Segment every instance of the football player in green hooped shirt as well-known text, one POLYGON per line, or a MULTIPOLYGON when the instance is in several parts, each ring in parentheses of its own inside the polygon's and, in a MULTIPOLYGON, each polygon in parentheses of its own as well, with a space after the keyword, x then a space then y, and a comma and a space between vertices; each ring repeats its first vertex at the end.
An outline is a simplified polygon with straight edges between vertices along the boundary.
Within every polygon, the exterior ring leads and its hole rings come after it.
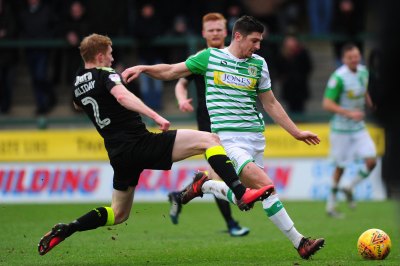
MULTIPOLYGON (((125 81, 129 82, 139 77, 142 72, 154 78, 164 80, 172 80, 188 76, 193 73, 203 75, 206 86, 206 104, 210 116, 212 132, 217 133, 244 186, 257 188, 272 183, 271 178, 263 171, 265 141, 264 132, 265 128, 262 114, 257 110, 256 101, 257 96, 263 105, 264 109, 270 117, 296 139, 304 142, 309 145, 317 145, 320 141, 317 135, 309 131, 302 131, 294 124, 275 97, 271 89, 271 83, 267 65, 264 59, 253 53, 259 49, 264 29, 263 25, 251 16, 243 16, 235 22, 232 34, 232 40, 229 46, 223 49, 209 48, 196 54, 183 62, 175 64, 139 65, 126 69, 122 74, 125 81)), ((324 238, 315 239, 307 238, 298 232, 275 191, 270 197, 262 201, 262 206, 267 216, 286 236, 292 243, 302 258, 307 259, 321 248, 324 243, 324 238)), ((219 181, 218 197, 234 204, 235 200, 225 183, 219 181)), ((215 195, 216 185, 212 185, 210 180, 201 185, 202 193, 211 193, 215 195)))
MULTIPOLYGON (((187 77, 179 79, 175 87, 175 92, 178 103, 179 109, 184 112, 190 112, 194 111, 192 104, 192 98, 188 98, 189 83, 193 80, 196 86, 197 102, 196 118, 198 127, 198 130, 211 132, 211 124, 206 105, 205 88, 204 76, 193 74, 187 77)), ((204 15, 202 19, 202 36, 205 40, 208 47, 220 48, 221 49, 225 47, 225 39, 227 36, 227 22, 225 18, 221 13, 212 12, 204 15)), ((227 226, 227 232, 234 237, 249 235, 250 229, 245 227, 241 227, 238 221, 233 218, 230 202, 214 197, 219 210, 222 215, 227 226)), ((178 224, 178 219, 182 209, 181 196, 185 189, 178 191, 173 191, 168 194, 168 198, 171 204, 170 207, 170 213, 171 220, 174 224, 178 224)), ((212 168, 209 168, 208 173, 208 178, 215 180, 221 180, 212 168)))
POLYGON ((323 103, 323 108, 328 111, 334 113, 331 123, 330 142, 330 156, 333 160, 335 167, 333 175, 333 182, 327 202, 326 209, 328 215, 337 218, 343 217, 343 214, 336 210, 336 195, 339 190, 344 192, 351 208, 355 207, 353 196, 353 190, 356 185, 370 174, 375 167, 376 163, 376 151, 375 146, 365 126, 364 117, 365 115, 364 110, 365 104, 372 106, 367 90, 368 72, 365 66, 360 64, 361 56, 359 49, 353 44, 348 44, 343 47, 342 54, 343 65, 336 70, 331 76, 326 87, 323 103), (362 159, 365 163, 365 168, 359 170, 357 177, 348 185, 339 188, 339 183, 342 175, 347 164, 358 159, 362 159))

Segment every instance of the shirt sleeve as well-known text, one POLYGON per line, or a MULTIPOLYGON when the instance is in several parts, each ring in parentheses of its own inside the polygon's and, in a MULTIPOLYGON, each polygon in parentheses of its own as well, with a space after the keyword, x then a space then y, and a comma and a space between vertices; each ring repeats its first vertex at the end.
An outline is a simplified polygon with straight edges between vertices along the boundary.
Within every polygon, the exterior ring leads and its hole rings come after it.
POLYGON ((196 54, 189 57, 185 62, 185 63, 187 67, 192 73, 197 74, 204 75, 206 72, 210 55, 210 48, 207 49, 202 51, 201 51, 196 54))
POLYGON ((269 72, 267 64, 265 60, 263 58, 263 63, 262 68, 261 75, 258 88, 258 92, 261 93, 271 90, 271 81, 269 72))
POLYGON ((343 89, 343 82, 341 78, 335 74, 333 74, 328 81, 325 91, 324 97, 332 100, 336 102, 339 100, 339 97, 343 89))
POLYGON ((105 85, 108 91, 112 91, 110 90, 117 85, 121 85, 122 83, 122 79, 120 75, 121 74, 116 73, 115 70, 111 70, 113 69, 107 71, 103 71, 105 72, 103 76, 105 85))

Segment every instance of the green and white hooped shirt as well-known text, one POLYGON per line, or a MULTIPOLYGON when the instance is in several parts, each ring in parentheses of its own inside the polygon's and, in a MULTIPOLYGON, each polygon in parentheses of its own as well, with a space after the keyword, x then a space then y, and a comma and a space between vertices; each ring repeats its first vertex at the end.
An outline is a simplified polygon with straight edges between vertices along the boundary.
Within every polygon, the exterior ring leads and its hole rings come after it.
POLYGON ((203 75, 205 80, 206 88, 206 102, 211 121, 211 128, 212 132, 228 131, 243 132, 263 132, 265 128, 263 117, 261 113, 257 111, 256 102, 257 94, 271 90, 271 82, 266 61, 260 56, 253 54, 251 58, 243 59, 239 59, 235 57, 229 52, 227 48, 222 49, 208 48, 188 58, 185 63, 189 70, 193 73, 203 75))
MULTIPOLYGON (((343 108, 350 110, 365 110, 365 94, 367 93, 368 79, 368 71, 364 65, 357 65, 357 72, 352 72, 345 64, 336 70, 331 76, 327 84, 324 97, 332 100, 343 108)), ((359 131, 365 129, 365 121, 355 121, 338 114, 335 114, 331 120, 331 130, 335 132, 346 133, 350 133, 359 131)))

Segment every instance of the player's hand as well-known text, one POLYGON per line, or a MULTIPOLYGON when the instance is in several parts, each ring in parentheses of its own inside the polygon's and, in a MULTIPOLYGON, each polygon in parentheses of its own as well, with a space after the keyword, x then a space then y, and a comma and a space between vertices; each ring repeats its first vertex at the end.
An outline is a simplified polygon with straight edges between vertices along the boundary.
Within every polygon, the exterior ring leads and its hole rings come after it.
POLYGON ((188 98, 190 99, 187 99, 183 101, 182 101, 178 104, 179 106, 180 111, 185 112, 193 112, 194 110, 193 105, 192 107, 192 103, 191 105, 193 99, 192 98, 188 98))
POLYGON ((355 121, 359 121, 363 120, 365 115, 363 111, 357 110, 353 110, 349 112, 347 116, 351 119, 355 121))
POLYGON ((299 135, 294 137, 296 138, 296 139, 304 142, 309 145, 316 145, 320 143, 320 139, 319 138, 315 133, 308 131, 300 131, 299 135))
POLYGON ((124 82, 128 83, 137 78, 138 78, 142 71, 141 66, 135 66, 125 69, 121 74, 124 81, 124 82))
POLYGON ((159 127, 160 130, 164 132, 168 130, 170 126, 170 122, 161 116, 157 116, 154 120, 159 127))

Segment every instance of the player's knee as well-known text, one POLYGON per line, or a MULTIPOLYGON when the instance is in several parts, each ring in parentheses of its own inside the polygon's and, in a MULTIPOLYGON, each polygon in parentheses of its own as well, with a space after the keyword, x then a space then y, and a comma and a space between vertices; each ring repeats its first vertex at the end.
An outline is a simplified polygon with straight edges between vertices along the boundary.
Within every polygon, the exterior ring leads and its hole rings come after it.
POLYGON ((369 171, 371 171, 375 168, 377 163, 376 159, 369 159, 366 161, 366 165, 369 171))
POLYGON ((212 146, 221 145, 220 139, 218 135, 214 133, 209 133, 209 146, 212 146))

